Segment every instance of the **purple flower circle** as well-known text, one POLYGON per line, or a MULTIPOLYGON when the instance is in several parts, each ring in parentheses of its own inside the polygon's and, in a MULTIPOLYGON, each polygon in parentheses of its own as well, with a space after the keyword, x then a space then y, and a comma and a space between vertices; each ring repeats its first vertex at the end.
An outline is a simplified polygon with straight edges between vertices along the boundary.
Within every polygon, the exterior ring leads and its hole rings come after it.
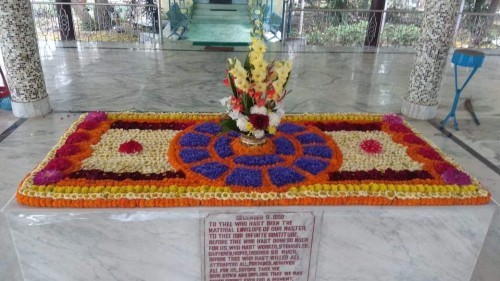
POLYGON ((202 165, 195 166, 190 170, 192 170, 197 173, 201 174, 211 179, 217 179, 229 169, 227 166, 217 162, 209 162, 211 163, 200 164, 202 165))
POLYGON ((240 168, 235 168, 231 173, 226 179, 226 184, 231 185, 238 185, 250 187, 262 187, 262 174, 261 170, 254 169, 240 168))

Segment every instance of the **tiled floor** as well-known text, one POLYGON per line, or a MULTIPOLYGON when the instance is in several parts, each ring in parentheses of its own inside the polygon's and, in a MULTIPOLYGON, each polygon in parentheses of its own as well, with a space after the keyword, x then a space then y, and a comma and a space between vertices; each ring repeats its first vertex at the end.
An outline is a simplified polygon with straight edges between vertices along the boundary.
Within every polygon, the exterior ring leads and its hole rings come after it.
MULTIPOLYGON (((42 46, 41 53, 47 88, 54 112, 47 116, 27 120, 0 143, 1 162, 0 167, 0 208, 4 207, 14 193, 18 182, 51 148, 80 111, 102 110, 111 111, 194 111, 217 112, 222 110, 218 100, 229 93, 222 83, 227 58, 236 56, 242 58, 247 48, 238 48, 232 53, 202 51, 198 48, 183 50, 183 46, 161 50, 147 49, 85 48, 58 48, 42 46)), ((286 102, 287 110, 293 112, 399 112, 402 98, 406 91, 414 54, 403 50, 363 53, 354 50, 329 52, 318 52, 282 50, 274 45, 268 57, 289 58, 294 59, 294 69, 289 85, 292 92, 286 102)), ((448 129, 460 140, 499 169, 500 165, 499 102, 498 90, 500 86, 500 57, 488 56, 483 67, 476 75, 463 94, 463 99, 472 95, 474 107, 481 122, 480 126, 475 125, 461 103, 458 114, 461 131, 455 132, 449 125, 448 129)), ((465 169, 478 178, 492 191, 493 198, 500 199, 500 175, 480 161, 426 121, 411 121, 421 132, 463 165, 465 169)), ((471 280, 492 281, 500 277, 500 216, 497 212, 471 280)), ((441 105, 436 123, 447 114, 453 100, 454 91, 452 66, 447 66, 441 90, 441 105)), ((4 131, 17 120, 7 112, 0 111, 0 131, 4 131)), ((12 269, 13 275, 18 274, 17 269, 12 269)))

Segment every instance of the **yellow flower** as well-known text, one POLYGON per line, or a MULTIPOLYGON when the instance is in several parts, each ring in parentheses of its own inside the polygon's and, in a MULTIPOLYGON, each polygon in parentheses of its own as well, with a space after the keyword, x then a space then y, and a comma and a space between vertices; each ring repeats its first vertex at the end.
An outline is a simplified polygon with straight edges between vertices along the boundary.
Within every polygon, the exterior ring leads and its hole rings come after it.
POLYGON ((235 86, 240 89, 246 92, 247 91, 248 91, 250 84, 244 79, 236 79, 235 82, 235 86))
POLYGON ((252 71, 252 78, 255 82, 259 82, 259 83, 266 79, 266 75, 265 71, 262 71, 262 69, 255 69, 253 70, 252 71))
POLYGON ((288 77, 289 73, 289 71, 283 68, 278 71, 278 77, 280 80, 284 80, 283 83, 285 82, 288 77))
POLYGON ((246 127, 248 131, 253 131, 254 129, 253 125, 249 122, 247 122, 246 127))
POLYGON ((278 82, 280 81, 276 81, 273 83, 273 87, 278 95, 281 96, 283 90, 282 83, 278 82))
POLYGON ((255 91, 257 92, 261 92, 261 93, 266 91, 267 89, 267 84, 265 83, 256 83, 254 87, 255 91))
POLYGON ((253 67, 257 69, 262 69, 262 71, 267 71, 268 63, 263 59, 259 60, 257 60, 252 63, 253 67))
POLYGON ((268 132, 271 134, 275 134, 276 132, 276 127, 272 126, 268 128, 268 132))
MULTIPOLYGON (((266 51, 266 47, 265 43, 261 40, 257 38, 252 38, 252 42, 251 47, 250 45, 251 50, 256 51, 260 53, 265 53, 266 51)), ((258 30, 255 32, 257 33, 260 31, 258 30)))
POLYGON ((264 60, 263 55, 263 54, 253 51, 251 51, 248 56, 249 56, 249 60, 250 64, 255 65, 255 64, 260 62, 264 60))
POLYGON ((252 80, 253 80, 258 83, 262 82, 262 81, 267 78, 263 75, 262 76, 262 72, 254 72, 256 73, 252 73, 252 80))

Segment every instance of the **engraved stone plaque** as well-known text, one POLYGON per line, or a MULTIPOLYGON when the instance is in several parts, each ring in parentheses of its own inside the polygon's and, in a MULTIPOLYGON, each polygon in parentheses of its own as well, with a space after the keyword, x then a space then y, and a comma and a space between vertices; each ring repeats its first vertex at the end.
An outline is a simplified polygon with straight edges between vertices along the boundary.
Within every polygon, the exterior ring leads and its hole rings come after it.
POLYGON ((268 213, 209 214, 207 215, 202 223, 203 267, 205 281, 311 281, 310 274, 311 253, 313 248, 313 238, 315 223, 315 215, 310 212, 299 213, 285 212, 272 212, 268 213))

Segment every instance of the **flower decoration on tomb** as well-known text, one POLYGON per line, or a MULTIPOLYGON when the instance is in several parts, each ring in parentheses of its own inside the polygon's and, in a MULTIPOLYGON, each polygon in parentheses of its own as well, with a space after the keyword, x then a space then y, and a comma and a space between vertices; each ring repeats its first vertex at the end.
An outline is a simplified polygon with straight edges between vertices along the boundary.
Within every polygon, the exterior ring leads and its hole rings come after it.
MULTIPOLYGON (((21 183, 17 192, 18 201, 27 205, 47 207, 157 207, 194 206, 323 205, 359 204, 368 205, 432 205, 487 204, 492 196, 482 185, 445 154, 429 142, 398 116, 369 114, 313 114, 284 116, 266 142, 258 146, 247 146, 240 141, 241 133, 233 131, 223 134, 225 128, 220 124, 224 117, 219 114, 157 113, 118 113, 87 113, 76 121, 47 156, 21 183)), ((263 128, 268 121, 263 118, 251 126, 263 128)))
POLYGON ((227 109, 227 118, 221 121, 221 125, 224 131, 235 131, 248 136, 252 136, 258 139, 262 138, 267 134, 271 135, 276 133, 276 130, 285 112, 283 100, 290 91, 286 90, 286 86, 288 82, 292 68, 292 61, 284 61, 274 60, 270 62, 265 59, 266 47, 264 40, 253 37, 250 50, 243 64, 238 58, 230 58, 227 73, 227 77, 224 81, 225 85, 230 88, 231 96, 222 99, 221 102, 227 109))

